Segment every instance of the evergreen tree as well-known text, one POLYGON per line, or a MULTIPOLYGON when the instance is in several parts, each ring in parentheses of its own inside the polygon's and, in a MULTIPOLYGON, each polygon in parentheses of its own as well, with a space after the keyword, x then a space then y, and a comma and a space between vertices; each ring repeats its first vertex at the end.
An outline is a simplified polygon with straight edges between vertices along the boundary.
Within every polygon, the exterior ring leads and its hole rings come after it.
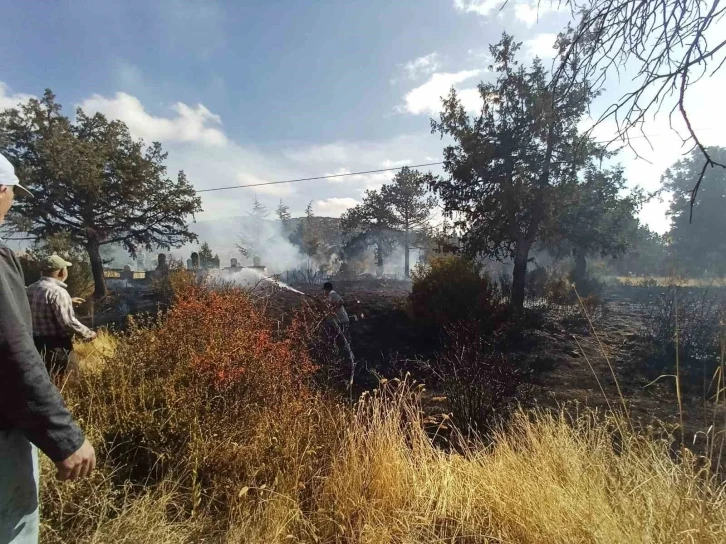
POLYGON ((74 120, 62 115, 61 108, 50 89, 39 99, 31 99, 19 107, 0 112, 0 151, 13 162, 19 178, 34 194, 36 198, 19 200, 14 209, 23 229, 35 238, 42 239, 66 232, 72 244, 82 246, 88 254, 95 285, 94 295, 99 298, 106 294, 103 268, 102 247, 112 244, 122 245, 134 258, 139 250, 177 247, 195 240, 197 236, 188 229, 187 217, 201 211, 201 201, 181 170, 175 179, 168 177, 164 162, 167 157, 159 143, 148 145, 131 137, 128 127, 122 121, 110 121, 100 112, 90 117, 78 107, 74 120))
POLYGON ((368 247, 374 247, 376 262, 380 270, 383 266, 384 260, 391 252, 396 242, 396 234, 394 230, 398 222, 390 202, 383 197, 381 193, 370 190, 366 192, 362 203, 346 211, 341 217, 341 226, 345 239, 344 250, 347 255, 358 253, 368 247))
MULTIPOLYGON (((674 263, 679 270, 694 275, 722 276, 726 274, 726 177, 726 170, 719 168, 704 168, 707 160, 699 150, 694 150, 691 154, 668 169, 663 177, 664 187, 673 193, 669 213, 672 220, 671 230, 669 234, 674 263), (694 204, 692 221, 690 205, 692 190, 703 171, 703 178, 699 198, 694 204)), ((726 162, 726 148, 711 147, 706 150, 716 160, 726 162)))
POLYGON ((199 262, 201 267, 206 269, 211 268, 215 268, 214 263, 215 258, 207 242, 201 244, 200 249, 198 253, 199 262))
POLYGON ((263 237, 265 226, 264 222, 269 215, 267 207, 259 201, 255 195, 252 209, 249 213, 249 217, 244 226, 244 229, 240 236, 240 241, 237 247, 244 257, 252 257, 259 256, 260 250, 264 242, 263 237))
POLYGON ((395 176, 392 183, 381 188, 381 197, 388 203, 395 218, 395 227, 403 232, 404 260, 404 271, 405 277, 409 277, 410 267, 410 254, 411 238, 413 234, 426 228, 431 218, 432 211, 436 203, 435 199, 427 193, 427 185, 430 185, 433 179, 431 175, 404 167, 395 176))
POLYGON ((586 165, 593 148, 589 140, 578 132, 578 126, 594 95, 586 83, 575 81, 551 81, 539 58, 526 68, 516 60, 521 45, 505 34, 500 42, 490 48, 496 79, 493 83, 481 83, 478 88, 483 105, 480 113, 471 118, 454 89, 443 102, 443 111, 438 122, 432 120, 432 129, 454 141, 444 149, 444 167, 450 176, 432 181, 432 187, 443 203, 445 211, 454 221, 454 226, 462 232, 464 249, 468 254, 512 259, 514 263, 511 304, 515 310, 523 309, 526 273, 531 248, 541 237, 541 230, 563 194, 577 184, 579 171, 586 165))

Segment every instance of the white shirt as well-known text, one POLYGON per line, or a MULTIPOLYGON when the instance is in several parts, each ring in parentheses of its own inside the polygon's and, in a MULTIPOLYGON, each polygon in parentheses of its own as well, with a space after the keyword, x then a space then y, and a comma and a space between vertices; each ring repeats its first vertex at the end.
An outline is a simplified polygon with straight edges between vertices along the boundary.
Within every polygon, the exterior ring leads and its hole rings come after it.
MULTIPOLYGON (((349 323, 349 318, 347 313, 343 305, 341 305, 335 309, 335 314, 334 318, 337 322, 342 324, 349 323)), ((329 292, 329 300, 331 305, 343 303, 344 302, 342 297, 334 291, 329 292)))

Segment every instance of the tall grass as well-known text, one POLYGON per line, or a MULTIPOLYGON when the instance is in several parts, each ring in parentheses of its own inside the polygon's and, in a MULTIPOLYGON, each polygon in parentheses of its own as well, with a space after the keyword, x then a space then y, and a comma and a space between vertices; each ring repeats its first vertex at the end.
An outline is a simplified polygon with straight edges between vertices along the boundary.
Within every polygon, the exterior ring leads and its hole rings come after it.
POLYGON ((531 543, 554 542, 723 542, 726 535, 726 491, 703 465, 704 461, 687 451, 677 462, 671 457, 671 440, 635 434, 613 414, 520 412, 486 444, 461 438, 442 414, 434 426, 424 409, 424 388, 408 382, 388 382, 350 408, 308 388, 304 363, 295 376, 284 370, 299 363, 290 353, 303 358, 294 329, 284 336, 255 311, 244 294, 230 291, 215 297, 195 291, 193 300, 181 298, 165 320, 137 329, 118 342, 115 352, 65 391, 99 451, 100 468, 91 479, 70 484, 53 481, 50 464, 43 464, 44 541, 90 543, 113 542, 165 543, 208 542, 316 542, 325 543, 508 542, 531 543), (259 355, 253 349, 260 337, 269 342, 259 355), (198 315, 203 307, 214 312, 215 319, 198 315))

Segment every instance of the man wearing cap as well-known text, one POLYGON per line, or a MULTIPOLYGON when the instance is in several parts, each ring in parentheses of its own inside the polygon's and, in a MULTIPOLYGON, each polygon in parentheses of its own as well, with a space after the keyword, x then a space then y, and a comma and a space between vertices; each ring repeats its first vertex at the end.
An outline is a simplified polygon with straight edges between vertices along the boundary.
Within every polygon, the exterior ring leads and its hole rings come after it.
MULTIPOLYGON (((18 260, 12 250, 0 239, 0 544, 37 544, 39 525, 38 502, 38 447, 56 464, 58 478, 62 480, 74 479, 88 475, 95 466, 95 452, 69 413, 58 390, 52 383, 33 341, 31 312, 25 289, 23 273, 18 260)), ((28 197, 33 196, 20 185, 11 163, 0 153, 0 224, 12 205, 14 195, 28 197)))
POLYGON ((71 263, 55 254, 41 261, 41 278, 26 289, 31 310, 35 345, 43 357, 49 372, 65 372, 70 363, 75 363, 75 357, 73 353, 73 335, 75 334, 85 340, 93 340, 97 335, 77 319, 74 313, 73 304, 83 302, 80 298, 72 299, 67 290, 66 280, 71 263))

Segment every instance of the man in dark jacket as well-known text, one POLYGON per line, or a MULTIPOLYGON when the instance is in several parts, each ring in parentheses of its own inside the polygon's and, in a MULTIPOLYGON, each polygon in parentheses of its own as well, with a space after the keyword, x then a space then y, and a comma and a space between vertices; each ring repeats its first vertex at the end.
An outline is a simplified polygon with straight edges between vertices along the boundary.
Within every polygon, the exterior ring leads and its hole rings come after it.
MULTIPOLYGON (((47 372, 33 341, 31 312, 26 294, 22 269, 15 254, 0 239, 0 543, 27 544, 37 542, 39 521, 38 510, 38 465, 37 446, 56 463, 58 479, 70 480, 85 476, 95 468, 95 452, 73 419, 47 372)), ((14 195, 31 197, 30 193, 18 183, 12 164, 0 154, 0 224, 12 205, 14 195)))

